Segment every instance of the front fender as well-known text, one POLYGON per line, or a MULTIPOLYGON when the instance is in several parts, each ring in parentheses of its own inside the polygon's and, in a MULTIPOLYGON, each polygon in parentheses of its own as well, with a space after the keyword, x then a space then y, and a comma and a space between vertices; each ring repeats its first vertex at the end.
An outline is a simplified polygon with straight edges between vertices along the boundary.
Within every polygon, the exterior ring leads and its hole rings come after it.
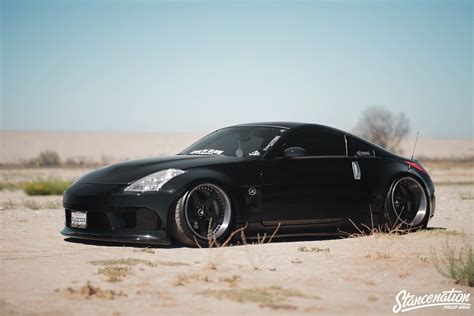
MULTIPOLYGON (((197 169, 189 169, 188 172, 174 178, 164 185, 162 190, 171 191, 174 193, 175 199, 174 205, 176 205, 177 201, 188 191, 195 186, 201 183, 209 182, 218 185, 228 193, 231 200, 232 204, 236 211, 236 215, 237 223, 244 223, 248 217, 248 212, 245 200, 240 188, 240 184, 229 176, 219 171, 207 168, 201 168, 197 169)), ((168 217, 174 212, 174 207, 171 206, 168 217)))

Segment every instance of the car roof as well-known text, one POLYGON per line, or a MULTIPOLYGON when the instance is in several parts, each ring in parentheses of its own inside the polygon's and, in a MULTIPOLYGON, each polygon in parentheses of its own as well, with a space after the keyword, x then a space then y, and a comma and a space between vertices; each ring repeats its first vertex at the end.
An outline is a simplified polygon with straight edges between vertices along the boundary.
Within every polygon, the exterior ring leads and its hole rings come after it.
POLYGON ((288 129, 292 129, 298 127, 314 127, 322 129, 334 131, 336 132, 350 134, 346 132, 332 127, 323 125, 310 123, 296 122, 257 122, 255 123, 250 123, 240 124, 232 126, 232 127, 237 126, 259 126, 274 127, 288 129))
POLYGON ((230 127, 239 126, 261 126, 272 127, 283 128, 288 129, 296 127, 296 126, 305 125, 304 123, 294 122, 256 122, 254 123, 248 123, 240 124, 232 126, 230 127))

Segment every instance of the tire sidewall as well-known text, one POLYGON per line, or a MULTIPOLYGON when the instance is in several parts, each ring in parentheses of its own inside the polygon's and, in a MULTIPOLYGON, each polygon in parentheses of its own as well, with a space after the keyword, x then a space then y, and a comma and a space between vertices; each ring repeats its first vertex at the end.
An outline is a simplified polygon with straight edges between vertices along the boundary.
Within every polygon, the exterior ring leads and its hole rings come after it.
POLYGON ((174 238, 180 242, 190 246, 201 246, 205 247, 209 246, 209 240, 203 238, 198 235, 190 228, 186 219, 185 209, 186 201, 190 192, 196 187, 205 184, 211 184, 220 188, 228 196, 230 203, 230 221, 226 230, 216 241, 220 244, 228 238, 234 229, 236 217, 236 205, 234 197, 230 194, 230 190, 224 185, 215 181, 199 181, 192 184, 178 200, 172 213, 173 226, 171 231, 174 238))
POLYGON ((426 188, 423 182, 417 177, 411 174, 401 174, 396 177, 391 183, 385 197, 384 206, 384 210, 383 225, 385 229, 389 231, 393 229, 397 228, 401 230, 417 230, 426 228, 427 226, 430 214, 430 209, 429 196, 427 192, 426 188), (414 226, 406 224, 400 222, 392 204, 392 194, 395 186, 400 179, 407 178, 411 178, 419 183, 422 188, 424 194, 427 202, 427 208, 425 216, 420 224, 414 226))

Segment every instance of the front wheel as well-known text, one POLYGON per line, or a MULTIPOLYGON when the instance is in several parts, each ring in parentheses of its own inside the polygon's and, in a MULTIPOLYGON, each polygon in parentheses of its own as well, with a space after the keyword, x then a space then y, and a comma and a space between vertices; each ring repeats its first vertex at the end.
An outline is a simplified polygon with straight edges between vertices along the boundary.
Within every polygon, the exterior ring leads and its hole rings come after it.
POLYGON ((234 214, 230 197, 220 186, 210 183, 203 183, 195 186, 185 193, 177 202, 174 214, 174 224, 172 228, 172 232, 175 239, 184 244, 190 246, 206 246, 215 241, 219 243, 223 241, 229 236, 232 229, 234 214))
POLYGON ((385 205, 386 213, 386 221, 388 230, 414 230, 426 228, 429 217, 429 206, 426 191, 420 181, 411 176, 401 176, 393 182, 388 193, 385 205))

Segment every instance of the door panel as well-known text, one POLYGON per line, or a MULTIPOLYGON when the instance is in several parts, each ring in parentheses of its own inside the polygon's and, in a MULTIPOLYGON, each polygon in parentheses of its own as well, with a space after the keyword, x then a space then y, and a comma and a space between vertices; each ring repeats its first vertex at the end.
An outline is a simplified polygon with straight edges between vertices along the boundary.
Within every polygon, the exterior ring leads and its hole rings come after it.
POLYGON ((262 206, 262 222, 269 225, 281 223, 286 224, 310 224, 327 223, 349 217, 356 219, 360 212, 368 209, 368 195, 362 182, 354 179, 352 163, 357 159, 346 157, 302 157, 290 159, 273 159, 263 171, 262 206))

